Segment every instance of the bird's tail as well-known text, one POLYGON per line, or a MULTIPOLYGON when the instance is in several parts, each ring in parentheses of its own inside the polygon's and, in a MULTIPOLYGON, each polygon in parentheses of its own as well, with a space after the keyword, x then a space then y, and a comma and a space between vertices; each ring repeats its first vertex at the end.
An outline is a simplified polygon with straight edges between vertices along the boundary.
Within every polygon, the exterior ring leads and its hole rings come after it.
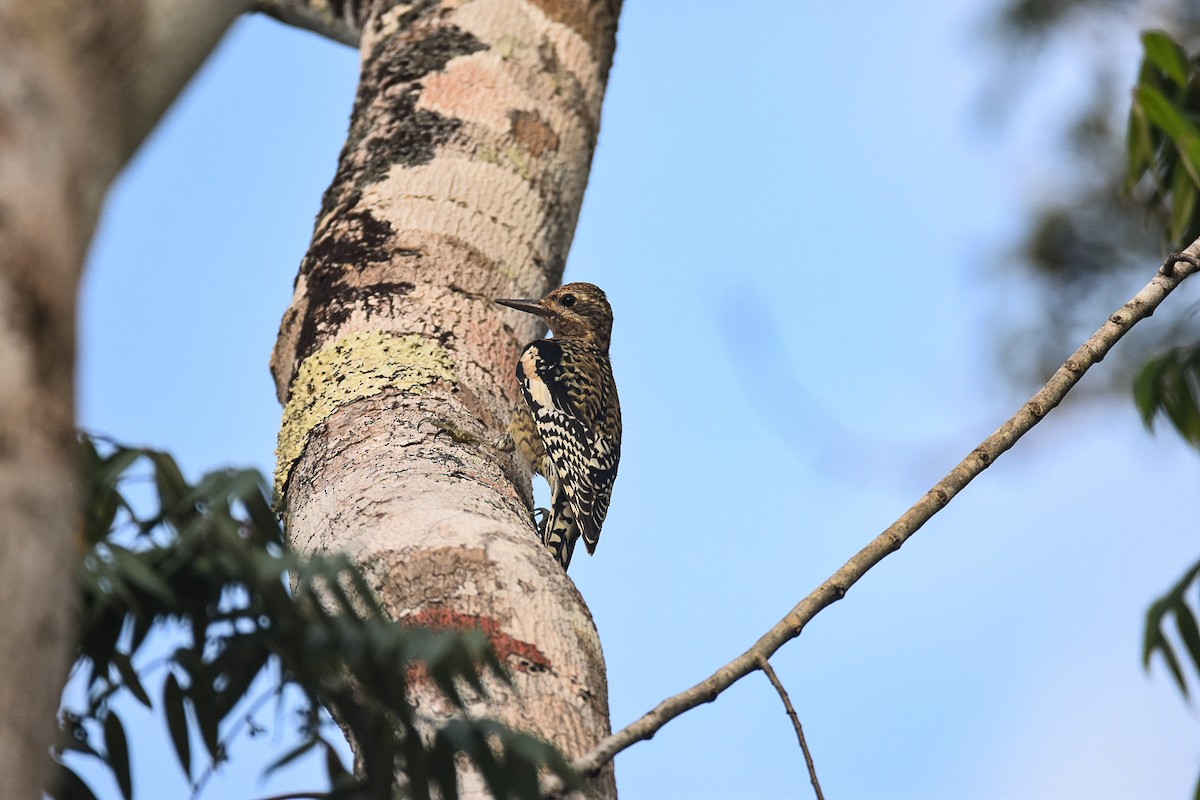
POLYGON ((552 508, 541 530, 543 544, 550 549, 565 570, 569 567, 575 546, 580 534, 571 505, 564 493, 559 493, 553 500, 552 508))

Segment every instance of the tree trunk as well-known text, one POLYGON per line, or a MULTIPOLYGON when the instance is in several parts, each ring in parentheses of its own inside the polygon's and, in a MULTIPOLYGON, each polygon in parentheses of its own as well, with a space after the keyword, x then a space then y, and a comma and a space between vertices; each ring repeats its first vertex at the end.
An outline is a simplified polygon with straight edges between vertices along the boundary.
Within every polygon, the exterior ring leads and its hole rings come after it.
POLYGON ((78 3, 73 0, 0 0, 0 528, 4 556, 0 560, 0 789, 0 798, 37 798, 51 765, 46 752, 54 739, 56 710, 75 640, 73 590, 79 556, 78 455, 74 435, 74 369, 76 296, 84 257, 107 186, 241 8, 241 3, 221 0, 181 3, 170 0, 78 3))
MULTIPOLYGON (((512 455, 493 448, 517 400, 514 366, 522 345, 542 334, 536 319, 494 305, 494 297, 538 296, 559 282, 585 188, 614 41, 619 0, 478 0, 393 4, 380 0, 360 9, 362 75, 350 131, 282 325, 272 367, 284 411, 276 479, 292 544, 300 551, 346 551, 363 566, 385 606, 399 620, 438 627, 483 629, 515 675, 513 690, 497 690, 485 713, 548 740, 575 757, 609 732, 606 678, 598 635, 581 595, 537 539, 532 525, 530 479, 512 455)), ((597 796, 616 796, 611 768, 595 783, 597 796)), ((464 796, 483 796, 483 790, 464 773, 464 796)))

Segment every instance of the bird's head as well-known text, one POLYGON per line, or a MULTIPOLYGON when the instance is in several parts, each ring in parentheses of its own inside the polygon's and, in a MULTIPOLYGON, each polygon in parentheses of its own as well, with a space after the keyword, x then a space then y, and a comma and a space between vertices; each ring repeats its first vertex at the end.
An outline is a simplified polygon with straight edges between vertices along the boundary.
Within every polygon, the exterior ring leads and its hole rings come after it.
POLYGON ((556 338, 594 342, 604 353, 608 350, 613 319, 612 309, 603 291, 591 283, 576 282, 564 285, 552 291, 540 300, 518 299, 503 299, 495 301, 502 305, 539 316, 545 319, 556 338))

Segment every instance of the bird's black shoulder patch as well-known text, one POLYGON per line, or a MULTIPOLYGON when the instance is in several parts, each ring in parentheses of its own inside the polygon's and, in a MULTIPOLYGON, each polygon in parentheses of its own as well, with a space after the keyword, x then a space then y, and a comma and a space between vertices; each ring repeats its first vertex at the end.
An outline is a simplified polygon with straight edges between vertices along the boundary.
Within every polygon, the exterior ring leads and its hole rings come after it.
POLYGON ((562 360, 562 349, 560 345, 552 340, 538 340, 529 344, 516 364, 516 372, 519 382, 527 377, 525 365, 531 356, 538 376, 544 376, 558 368, 562 360))
POLYGON ((536 417, 540 409, 553 409, 575 417, 576 413, 570 398, 567 386, 563 379, 563 365, 564 355, 562 346, 553 340, 541 340, 530 343, 518 363, 516 376, 526 392, 527 400, 536 417))
POLYGON ((536 350, 538 356, 541 361, 548 365, 556 365, 560 363, 562 359, 562 349, 559 343, 551 339, 536 341, 530 344, 529 348, 536 350))

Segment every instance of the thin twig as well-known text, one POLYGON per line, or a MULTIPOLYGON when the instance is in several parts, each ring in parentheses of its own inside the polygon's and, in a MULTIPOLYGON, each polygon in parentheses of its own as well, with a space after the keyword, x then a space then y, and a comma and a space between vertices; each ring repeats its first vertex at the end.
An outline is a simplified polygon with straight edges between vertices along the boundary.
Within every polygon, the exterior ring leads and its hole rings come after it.
POLYGON ((814 762, 806 741, 800 720, 785 688, 767 658, 760 656, 758 660, 758 667, 767 677, 781 698, 788 716, 792 722, 805 760, 809 775, 817 800, 825 800, 823 795, 816 772, 814 762))
POLYGON ((615 755, 637 742, 651 738, 663 725, 691 708, 716 699, 725 689, 759 667, 759 658, 769 658, 784 644, 799 636, 805 626, 822 610, 844 597, 851 586, 883 559, 898 549, 972 480, 1012 446, 1058 404, 1092 365, 1102 360, 1115 343, 1139 321, 1151 315, 1171 291, 1200 267, 1200 238, 1182 253, 1172 255, 1149 283, 1115 313, 1051 376, 1047 383, 1006 422, 979 445, 906 512, 799 603, 749 649, 702 682, 666 700, 628 726, 597 743, 590 751, 571 763, 580 774, 593 775, 615 755))

